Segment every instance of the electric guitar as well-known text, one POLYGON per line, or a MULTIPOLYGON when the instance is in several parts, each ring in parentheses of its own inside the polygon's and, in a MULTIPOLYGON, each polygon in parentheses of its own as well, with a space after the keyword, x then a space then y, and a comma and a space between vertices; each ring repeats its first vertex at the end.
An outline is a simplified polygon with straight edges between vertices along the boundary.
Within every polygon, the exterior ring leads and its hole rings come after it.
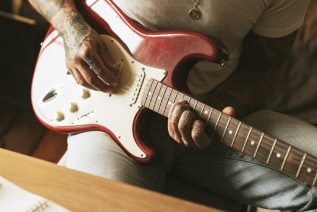
POLYGON ((50 129, 66 133, 73 133, 91 130, 100 130, 109 134, 122 148, 128 155, 141 163, 149 163, 154 156, 154 151, 147 145, 146 136, 146 126, 144 122, 154 111, 166 117, 171 106, 175 101, 186 100, 193 109, 213 130, 219 141, 228 146, 254 158, 263 163, 285 174, 295 178, 311 186, 316 186, 317 176, 317 158, 289 144, 237 120, 191 97, 184 92, 188 72, 184 72, 183 65, 188 66, 195 59, 206 59, 218 63, 227 59, 227 56, 217 41, 198 33, 182 31, 150 32, 145 30, 131 20, 110 0, 94 0, 85 2, 78 6, 82 13, 92 26, 100 33, 109 52, 117 62, 117 66, 120 71, 120 86, 112 95, 87 89, 77 84, 74 79, 68 72, 65 65, 65 56, 62 38, 51 28, 42 45, 33 77, 31 98, 34 111, 39 120, 50 129))

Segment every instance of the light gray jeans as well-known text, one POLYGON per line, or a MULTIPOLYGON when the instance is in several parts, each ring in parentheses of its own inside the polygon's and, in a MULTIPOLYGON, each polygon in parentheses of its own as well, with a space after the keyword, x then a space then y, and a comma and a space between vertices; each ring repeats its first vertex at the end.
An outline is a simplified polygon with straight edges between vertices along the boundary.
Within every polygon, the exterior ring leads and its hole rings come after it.
MULTIPOLYGON (((161 120, 151 127, 153 143, 159 144, 163 156, 161 160, 145 166, 139 164, 125 154, 117 144, 106 133, 95 131, 87 132, 69 136, 66 166, 78 170, 107 178, 121 181, 146 188, 159 191, 163 190, 168 174, 173 172, 184 180, 195 185, 223 195, 240 202, 251 204, 265 208, 278 209, 285 211, 317 211, 317 188, 310 188, 290 177, 284 175, 236 151, 216 143, 205 149, 186 148, 178 145, 169 138, 166 132, 166 120, 161 120)), ((246 117, 244 121, 257 128, 275 136, 317 157, 317 128, 301 121, 284 115, 269 111, 263 110, 246 117)))

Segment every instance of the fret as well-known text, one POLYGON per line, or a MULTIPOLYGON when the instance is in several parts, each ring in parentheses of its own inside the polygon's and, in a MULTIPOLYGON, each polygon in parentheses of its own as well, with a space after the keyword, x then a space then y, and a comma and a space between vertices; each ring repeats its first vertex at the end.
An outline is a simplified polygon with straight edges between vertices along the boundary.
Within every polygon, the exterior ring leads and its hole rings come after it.
POLYGON ((235 140, 238 132, 240 128, 242 122, 239 122, 238 126, 236 130, 235 134, 233 138, 230 146, 233 147, 234 145, 235 140))
POLYGON ((203 104, 203 106, 200 112, 199 116, 202 117, 203 112, 205 107, 205 104, 203 104))
POLYGON ((266 162, 266 164, 268 164, 270 160, 275 146, 277 142, 277 139, 275 139, 270 152, 266 162))
POLYGON ((190 100, 193 99, 189 96, 185 95, 184 99, 187 103, 190 107, 190 100))
POLYGON ((161 105, 159 111, 160 114, 164 115, 165 113, 166 108, 168 104, 172 90, 172 89, 166 86, 165 85, 166 89, 165 94, 161 105))
POLYGON ((176 100, 178 92, 173 89, 171 89, 171 92, 169 100, 167 104, 167 106, 164 112, 164 115, 167 117, 169 113, 169 111, 171 107, 176 100))
POLYGON ((273 151, 272 154, 271 160, 269 161, 269 165, 270 165, 274 168, 278 170, 280 170, 281 167, 289 145, 286 146, 286 145, 281 142, 277 141, 277 142, 273 151))
POLYGON ((291 148, 291 146, 289 146, 289 147, 284 158, 282 165, 280 169, 281 170, 283 170, 285 165, 285 163, 290 152, 291 148))
POLYGON ((193 107, 194 111, 196 109, 198 102, 199 101, 195 100, 196 101, 193 107))
POLYGON ((177 101, 180 101, 184 100, 185 94, 178 92, 178 93, 182 95, 182 97, 177 101))
POLYGON ((150 88, 152 86, 153 80, 149 80, 145 85, 144 90, 142 93, 142 95, 141 104, 144 105, 146 104, 147 99, 150 88))
POLYGON ((214 109, 215 108, 211 108, 211 111, 210 109, 209 114, 207 120, 208 125, 209 124, 210 118, 212 113, 214 109))
POLYGON ((212 108, 207 105, 205 105, 202 113, 201 118, 207 122, 208 115, 211 109, 212 108))
POLYGON ((296 177, 297 179, 301 170, 305 160, 307 156, 306 152, 303 156, 300 164, 296 174, 296 177))
POLYGON ((250 129, 245 140, 243 147, 241 151, 243 153, 245 149, 247 143, 250 135, 253 128, 251 126, 250 129))
POLYGON ((231 120, 231 117, 229 117, 225 127, 224 131, 222 135, 220 143, 221 142, 222 143, 226 132, 229 124, 231 120))
POLYGON ((317 159, 308 154, 307 154, 306 158, 303 164, 300 172, 298 176, 298 179, 303 182, 305 182, 311 185, 313 184, 315 177, 315 176, 317 173, 317 159))
POLYGON ((158 94, 158 96, 155 102, 154 111, 159 112, 159 109, 162 103, 162 101, 164 97, 164 95, 166 91, 166 86, 163 84, 159 84, 161 85, 160 90, 158 94))
POLYGON ((214 140, 216 135, 217 126, 218 126, 220 118, 221 118, 222 113, 220 112, 219 111, 219 115, 213 129, 212 138, 212 140, 214 140))
POLYGON ((257 154, 259 148, 261 144, 264 134, 265 133, 262 133, 257 146, 253 156, 255 158, 257 154))
POLYGON ((155 90, 157 85, 156 81, 153 80, 149 91, 148 94, 147 102, 146 102, 145 106, 149 108, 153 97, 154 96, 153 94, 155 90))
POLYGON ((196 105, 195 111, 197 114, 197 116, 198 114, 200 118, 201 117, 201 113, 204 106, 204 104, 198 101, 198 103, 196 105))
POLYGON ((155 89, 152 94, 152 97, 148 108, 155 111, 154 109, 158 94, 161 88, 161 84, 155 81, 153 82, 156 84, 155 89))
POLYGON ((317 172, 313 181, 312 185, 315 186, 317 181, 317 172))

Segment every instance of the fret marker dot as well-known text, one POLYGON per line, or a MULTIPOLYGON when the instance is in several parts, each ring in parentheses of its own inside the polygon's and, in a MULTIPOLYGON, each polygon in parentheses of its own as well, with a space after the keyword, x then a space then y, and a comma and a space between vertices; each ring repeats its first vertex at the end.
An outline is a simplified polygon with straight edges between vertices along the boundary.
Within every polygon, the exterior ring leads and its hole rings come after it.
POLYGON ((204 111, 205 114, 209 114, 208 113, 207 109, 206 111, 204 111))
POLYGON ((171 105, 171 102, 168 102, 168 105, 171 105))
POLYGON ((255 141, 251 140, 251 144, 252 146, 255 145, 255 141))
POLYGON ((281 156, 280 152, 279 154, 278 152, 276 155, 277 158, 280 158, 281 156))
POLYGON ((150 96, 153 94, 150 92, 147 94, 150 96))
POLYGON ((160 95, 159 97, 158 95, 158 99, 161 99, 160 95))
POLYGON ((307 172, 310 173, 312 172, 312 169, 311 168, 307 168, 307 172))
POLYGON ((230 136, 233 132, 231 129, 229 132, 230 136))

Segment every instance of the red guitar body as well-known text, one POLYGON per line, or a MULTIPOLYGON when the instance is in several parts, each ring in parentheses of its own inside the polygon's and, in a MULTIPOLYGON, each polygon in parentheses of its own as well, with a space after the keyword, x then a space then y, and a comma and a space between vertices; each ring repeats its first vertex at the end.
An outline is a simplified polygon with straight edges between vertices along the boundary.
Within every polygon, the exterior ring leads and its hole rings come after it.
MULTIPOLYGON (((207 37, 201 34, 185 31, 175 31, 153 32, 145 30, 129 18, 110 0, 97 0, 93 1, 87 1, 77 5, 78 8, 89 23, 98 33, 108 35, 116 39, 133 58, 137 61, 148 66, 164 70, 167 72, 162 81, 168 86, 187 92, 186 80, 190 66, 194 64, 198 59, 204 59, 220 63, 221 61, 226 60, 227 56, 224 52, 224 48, 215 40, 207 37)), ((41 122, 48 127, 56 131, 67 133, 79 132, 93 130, 100 130, 106 132, 133 158, 142 163, 148 163, 154 156, 154 152, 147 144, 145 133, 147 132, 142 131, 144 120, 149 119, 154 113, 143 107, 140 108, 133 119, 133 132, 134 142, 145 154, 139 157, 127 150, 126 146, 116 134, 112 130, 109 126, 97 122, 93 123, 88 122, 84 124, 55 124, 58 122, 52 122, 51 115, 46 113, 39 104, 39 100, 43 95, 37 95, 35 91, 40 89, 44 90, 49 88, 42 88, 36 83, 37 77, 42 70, 43 57, 47 49, 51 48, 51 46, 61 42, 60 38, 52 28, 43 43, 39 57, 33 80, 32 91, 32 99, 34 111, 41 122)), ((51 58, 53 64, 55 58, 51 58)), ((45 73, 49 75, 54 73, 45 73)))

